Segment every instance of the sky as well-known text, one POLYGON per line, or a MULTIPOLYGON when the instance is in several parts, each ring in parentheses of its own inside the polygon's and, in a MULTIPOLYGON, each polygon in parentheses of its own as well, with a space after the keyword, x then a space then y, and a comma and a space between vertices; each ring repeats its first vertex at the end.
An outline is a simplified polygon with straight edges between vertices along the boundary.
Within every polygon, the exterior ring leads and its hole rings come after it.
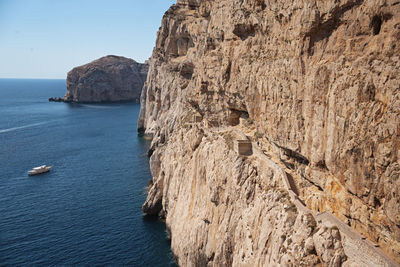
POLYGON ((117 55, 131 58, 139 62, 143 62, 150 57, 155 43, 157 31, 161 24, 161 20, 164 13, 177 0, 153 0, 149 1, 139 0, 0 0, 0 78, 34 78, 65 79, 68 71, 75 67, 89 62, 105 55, 117 55))

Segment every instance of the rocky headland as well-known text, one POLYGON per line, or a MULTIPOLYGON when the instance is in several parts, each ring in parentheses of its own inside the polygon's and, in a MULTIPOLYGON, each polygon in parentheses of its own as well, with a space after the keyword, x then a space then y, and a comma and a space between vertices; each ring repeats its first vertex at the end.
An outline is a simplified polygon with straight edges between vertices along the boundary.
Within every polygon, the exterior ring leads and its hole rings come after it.
POLYGON ((107 102, 134 101, 139 101, 142 88, 147 76, 148 68, 148 63, 142 64, 128 58, 117 56, 109 55, 93 61, 85 65, 74 68, 68 73, 66 82, 67 92, 63 98, 50 98, 49 101, 62 102, 90 103, 107 102))
POLYGON ((171 240, 172 250, 180 266, 398 266, 400 260, 400 1, 386 0, 269 1, 265 0, 179 0, 164 15, 150 63, 149 73, 142 94, 138 130, 153 137, 149 153, 153 179, 143 209, 145 213, 165 217, 171 240), (241 144, 252 147, 246 155, 241 153, 241 144))

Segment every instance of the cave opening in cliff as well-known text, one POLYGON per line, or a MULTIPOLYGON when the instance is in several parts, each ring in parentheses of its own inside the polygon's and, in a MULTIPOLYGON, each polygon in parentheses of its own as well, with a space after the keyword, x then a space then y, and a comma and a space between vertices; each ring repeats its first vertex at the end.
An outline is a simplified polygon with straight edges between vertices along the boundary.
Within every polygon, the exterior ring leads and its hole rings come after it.
POLYGON ((190 62, 188 62, 184 64, 180 67, 180 75, 184 78, 188 80, 190 80, 191 79, 194 72, 194 64, 190 62))
POLYGON ((233 33, 237 36, 243 41, 250 37, 254 37, 256 29, 255 28, 253 25, 241 24, 237 24, 235 25, 234 26, 233 33))
POLYGON ((266 6, 265 1, 263 0, 256 0, 256 5, 260 7, 261 7, 262 10, 265 10, 266 6))
POLYGON ((382 18, 380 16, 376 15, 372 18, 370 25, 371 29, 372 27, 373 35, 378 35, 380 32, 382 24, 382 18))
POLYGON ((235 126, 239 124, 240 122, 240 118, 248 119, 249 117, 249 115, 247 111, 238 110, 236 109, 231 108, 229 109, 229 113, 228 124, 231 126, 235 126))

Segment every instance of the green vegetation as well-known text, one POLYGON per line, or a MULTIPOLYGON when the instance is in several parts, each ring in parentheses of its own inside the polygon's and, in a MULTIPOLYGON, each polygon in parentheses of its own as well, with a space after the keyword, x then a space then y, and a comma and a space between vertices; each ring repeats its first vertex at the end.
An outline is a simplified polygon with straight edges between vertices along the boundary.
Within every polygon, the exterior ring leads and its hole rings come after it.
POLYGON ((245 125, 248 126, 253 125, 254 122, 253 121, 251 118, 247 118, 245 121, 245 125))
POLYGON ((254 133, 254 137, 257 139, 261 139, 263 136, 263 134, 257 131, 254 133))

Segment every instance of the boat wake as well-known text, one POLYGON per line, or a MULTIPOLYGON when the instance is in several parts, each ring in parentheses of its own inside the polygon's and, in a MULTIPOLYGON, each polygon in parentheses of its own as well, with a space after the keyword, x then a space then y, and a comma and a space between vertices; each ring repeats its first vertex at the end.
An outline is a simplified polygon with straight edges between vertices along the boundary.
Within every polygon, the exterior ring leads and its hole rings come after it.
POLYGON ((41 125, 48 123, 49 122, 42 122, 38 123, 30 124, 26 125, 17 127, 14 127, 6 129, 0 129, 0 134, 14 131, 27 128, 33 127, 41 125))
POLYGON ((103 106, 99 105, 85 104, 81 104, 82 107, 97 109, 112 109, 117 107, 121 107, 119 106, 103 106))

